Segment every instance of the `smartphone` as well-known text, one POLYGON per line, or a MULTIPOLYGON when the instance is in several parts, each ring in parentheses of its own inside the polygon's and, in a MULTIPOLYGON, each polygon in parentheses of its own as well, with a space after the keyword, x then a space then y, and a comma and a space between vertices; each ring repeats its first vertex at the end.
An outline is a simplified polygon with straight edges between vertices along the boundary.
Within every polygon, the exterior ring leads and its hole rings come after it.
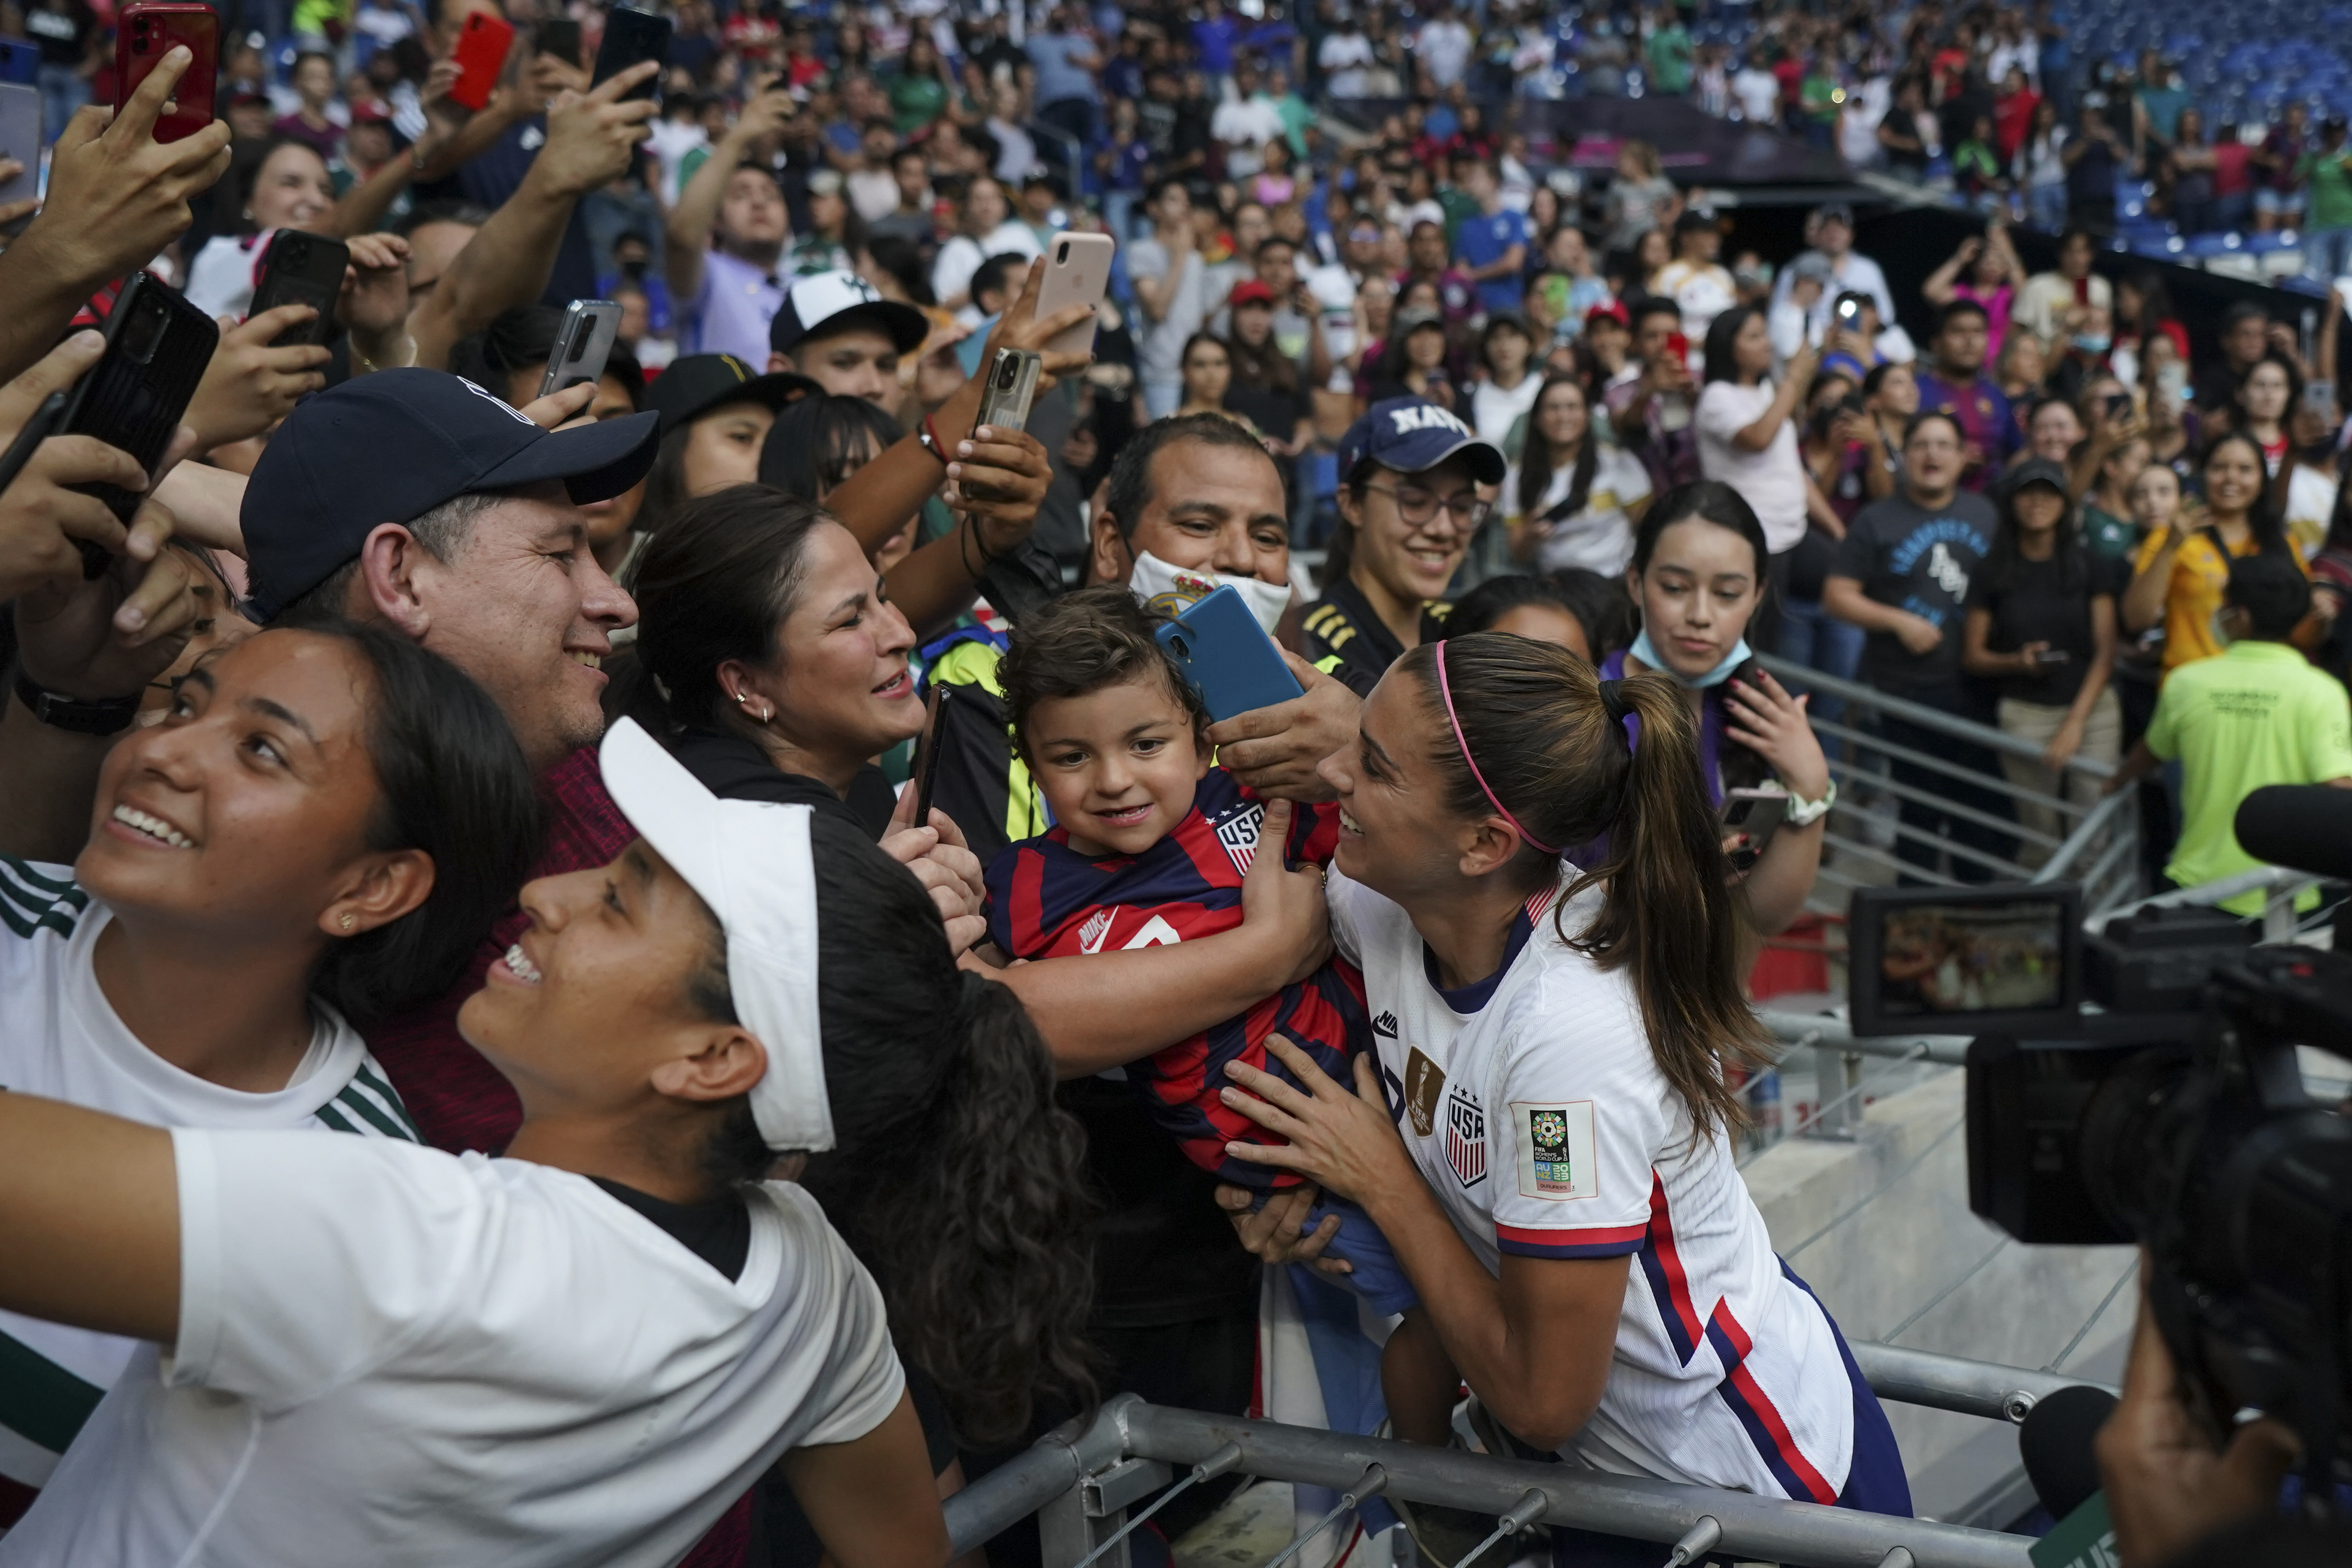
POLYGON ((272 341, 271 347, 325 344, 333 332, 333 314, 349 262, 349 247, 340 240, 297 230, 279 230, 269 241, 247 317, 283 305, 308 304, 319 312, 310 321, 291 327, 272 341))
POLYGON ((2042 648, 2034 655, 2033 662, 2040 666, 2059 666, 2071 662, 2071 655, 2067 650, 2056 648, 2042 648))
POLYGON ((38 45, 23 40, 0 38, 0 82, 30 86, 36 84, 41 61, 38 45))
MULTIPOLYGON (((1109 235, 1063 232, 1055 236, 1046 247, 1047 270, 1040 288, 1035 314, 1042 319, 1076 303, 1098 307, 1106 291, 1116 243, 1109 235)), ((1097 324, 1091 318, 1059 333, 1045 345, 1048 352, 1083 355, 1091 353, 1097 324)))
POLYGON ((1030 350, 1000 349, 988 367, 979 414, 973 428, 984 426, 1000 430, 1024 430, 1042 366, 1041 355, 1030 350))
POLYGON ((2132 398, 2128 393, 2111 394, 2104 400, 2107 418, 2112 422, 2119 421, 2128 416, 2132 411, 2132 398))
MULTIPOLYGON (((153 479, 218 343, 219 331, 212 319, 150 274, 140 272, 124 286, 105 324, 106 347, 100 358, 74 387, 58 426, 58 433, 88 435, 131 456, 153 479)), ((142 497, 118 486, 82 486, 128 524, 142 497)))
POLYGON ((1227 584, 1213 591, 1154 634, 1203 699, 1213 723, 1300 697, 1302 689, 1276 647, 1237 590, 1227 584))
MULTIPOLYGON (((2302 394, 2302 405, 2306 411, 2324 416, 2330 415, 2335 408, 2335 390, 2332 381, 2315 379, 2307 384, 2302 394)), ((5 192, 0 192, 0 200, 10 199, 5 192)))
POLYGON ((1665 354, 1675 363, 1686 365, 1690 350, 1689 339, 1683 331, 1675 331, 1668 335, 1665 341, 1665 354))
POLYGON ((576 68, 582 64, 582 29, 579 21, 565 17, 554 17, 539 23, 535 31, 534 46, 537 53, 557 58, 576 68))
POLYGON ((174 46, 187 46, 194 58, 173 89, 173 98, 155 123, 153 137, 159 143, 179 141, 207 128, 215 120, 215 87, 218 52, 218 16, 210 5, 185 0, 135 0, 120 14, 116 35, 114 104, 118 111, 174 46))
POLYGON ((1724 831, 1744 833, 1749 840, 1747 845, 1729 853, 1734 870, 1744 873, 1753 868, 1784 817, 1789 798, 1783 791, 1766 789, 1734 789, 1726 792, 1719 816, 1724 831))
POLYGON ((952 700, 954 686, 935 682, 931 689, 930 712, 921 741, 921 754, 917 763, 917 805, 914 826, 927 826, 933 804, 947 708, 952 700))
POLYGON ((604 300, 575 300, 569 303, 537 395, 541 398, 579 384, 600 380, 616 338, 622 310, 616 302, 604 300))
POLYGON ((1839 300, 1835 308, 1835 315, 1842 325, 1850 325, 1858 319, 1860 311, 1859 303, 1850 299, 1839 300))
POLYGON ((476 112, 485 108, 498 87, 516 32, 512 26, 500 16, 483 11, 467 12, 450 55, 459 68, 458 78, 448 92, 451 100, 476 112))
POLYGON ((37 89, 11 82, 0 82, 0 157, 14 158, 23 165, 22 173, 0 187, 0 203, 8 203, 37 195, 42 142, 42 102, 37 89))
MULTIPOLYGON (((667 18, 625 6, 616 6, 607 14, 605 26, 593 70, 592 85, 599 85, 645 60, 652 60, 667 65, 673 24, 667 18)), ((625 100, 656 97, 659 73, 623 95, 625 100)))

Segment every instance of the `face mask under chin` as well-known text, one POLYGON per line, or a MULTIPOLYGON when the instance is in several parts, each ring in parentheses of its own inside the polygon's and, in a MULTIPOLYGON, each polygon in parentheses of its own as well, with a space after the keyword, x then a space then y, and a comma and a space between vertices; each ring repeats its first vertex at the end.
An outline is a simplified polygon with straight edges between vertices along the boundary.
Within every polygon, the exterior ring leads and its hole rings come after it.
POLYGON ((1263 629, 1272 636, 1291 599, 1290 586, 1211 570, 1175 567, 1146 551, 1137 554, 1129 583, 1129 590, 1149 608, 1175 617, 1221 585, 1235 588, 1263 629))

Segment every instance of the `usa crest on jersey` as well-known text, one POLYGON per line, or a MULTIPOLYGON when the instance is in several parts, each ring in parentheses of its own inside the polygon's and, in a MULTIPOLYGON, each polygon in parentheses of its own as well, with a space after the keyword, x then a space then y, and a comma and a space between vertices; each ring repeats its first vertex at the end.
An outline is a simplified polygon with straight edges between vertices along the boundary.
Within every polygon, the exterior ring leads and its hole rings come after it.
POLYGON ((1445 1105, 1446 1152, 1449 1166, 1465 1187, 1475 1186, 1486 1178, 1487 1155, 1485 1115, 1483 1110, 1456 1082, 1452 1088, 1445 1105))

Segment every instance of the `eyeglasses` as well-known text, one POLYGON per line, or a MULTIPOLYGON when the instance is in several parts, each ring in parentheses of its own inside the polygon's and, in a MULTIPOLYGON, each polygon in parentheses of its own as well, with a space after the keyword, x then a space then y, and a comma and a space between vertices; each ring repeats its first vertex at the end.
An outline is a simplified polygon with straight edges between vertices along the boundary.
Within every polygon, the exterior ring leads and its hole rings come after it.
POLYGON ((1450 513, 1459 525, 1474 530, 1483 525, 1492 513, 1492 505, 1470 492, 1445 499, 1418 488, 1410 489, 1367 484, 1363 489, 1392 497, 1402 519, 1410 525, 1423 526, 1433 521, 1441 510, 1450 513))

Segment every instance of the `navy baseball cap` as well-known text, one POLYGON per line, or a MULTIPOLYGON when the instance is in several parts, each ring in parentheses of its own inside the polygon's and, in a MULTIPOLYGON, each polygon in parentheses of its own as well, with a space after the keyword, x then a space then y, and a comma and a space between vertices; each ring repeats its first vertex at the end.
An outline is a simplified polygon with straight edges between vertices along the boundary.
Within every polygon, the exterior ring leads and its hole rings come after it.
POLYGON ((1348 429, 1338 448, 1338 472, 1343 483, 1365 459, 1401 473, 1419 474, 1437 467, 1459 453, 1467 456, 1475 481, 1500 485, 1507 467, 1503 453, 1449 411, 1420 398, 1402 396, 1375 404, 1348 429))
POLYGON ((562 480, 575 505, 608 499, 635 486, 649 470, 657 448, 656 416, 648 412, 551 433, 478 384, 446 372, 413 367, 382 371, 352 379, 301 401, 273 435, 247 483, 239 516, 254 588, 247 611, 265 623, 357 555, 368 533, 382 522, 408 522, 460 496, 562 480))

